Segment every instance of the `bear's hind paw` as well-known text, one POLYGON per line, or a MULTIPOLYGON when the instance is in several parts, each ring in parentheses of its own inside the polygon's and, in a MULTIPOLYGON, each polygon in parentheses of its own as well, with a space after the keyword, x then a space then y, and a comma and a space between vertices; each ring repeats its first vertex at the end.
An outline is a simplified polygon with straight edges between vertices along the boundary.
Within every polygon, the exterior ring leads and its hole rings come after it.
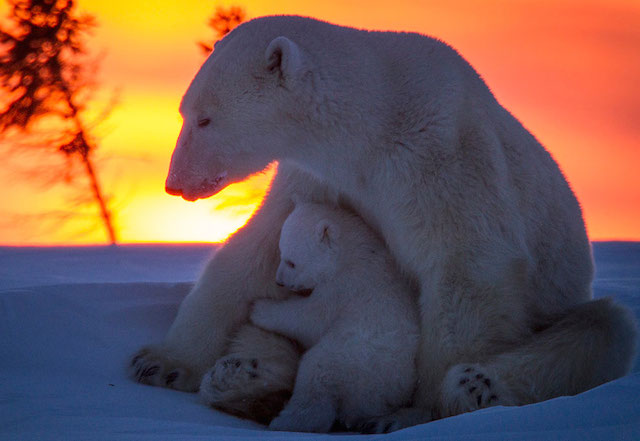
POLYGON ((229 356, 219 359, 213 367, 207 371, 203 377, 200 387, 200 394, 208 404, 213 405, 231 400, 241 396, 253 396, 258 388, 257 382, 261 380, 260 366, 259 361, 255 358, 244 358, 229 356))
POLYGON ((491 406, 512 404, 511 394, 495 375, 491 374, 482 366, 475 364, 460 364, 452 367, 447 374, 443 383, 442 398, 445 416, 454 415, 461 413, 473 411, 491 406))

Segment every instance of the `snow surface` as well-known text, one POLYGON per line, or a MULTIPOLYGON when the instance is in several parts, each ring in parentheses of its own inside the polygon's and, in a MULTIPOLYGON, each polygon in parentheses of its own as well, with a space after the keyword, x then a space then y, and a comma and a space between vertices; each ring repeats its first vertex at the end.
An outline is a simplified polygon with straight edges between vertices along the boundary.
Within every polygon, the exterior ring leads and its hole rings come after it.
MULTIPOLYGON (((136 384, 125 375, 125 366, 130 355, 143 344, 160 341, 170 325, 180 302, 197 276, 212 249, 205 246, 124 246, 76 248, 0 248, 0 440, 183 440, 320 439, 360 439, 366 435, 340 434, 317 435, 267 432, 262 426, 209 409, 195 395, 136 384)), ((637 360, 632 374, 574 397, 563 397, 528 406, 490 408, 374 437, 395 440, 640 440, 640 367, 637 360)), ((596 297, 609 295, 632 308, 640 318, 640 243, 596 243, 593 248, 598 272, 594 286, 596 297)))

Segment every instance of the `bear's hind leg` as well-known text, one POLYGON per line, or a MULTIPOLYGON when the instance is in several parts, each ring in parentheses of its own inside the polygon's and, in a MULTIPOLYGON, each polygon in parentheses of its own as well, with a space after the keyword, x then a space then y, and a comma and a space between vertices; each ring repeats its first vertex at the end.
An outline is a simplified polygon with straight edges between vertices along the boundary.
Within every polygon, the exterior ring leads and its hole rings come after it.
POLYGON ((494 405, 524 405, 566 395, 574 395, 625 375, 630 369, 636 346, 636 323, 628 309, 613 303, 610 299, 601 299, 578 305, 546 329, 534 334, 527 343, 513 350, 497 355, 484 365, 456 365, 450 369, 442 388, 442 403, 443 417, 494 405), (488 378, 491 384, 486 384, 488 378))
POLYGON ((635 320, 628 308, 615 304, 609 297, 578 305, 548 328, 533 335, 529 343, 511 352, 500 354, 490 363, 514 394, 519 404, 527 404, 565 395, 574 395, 625 375, 629 372, 635 354, 637 333, 635 320))

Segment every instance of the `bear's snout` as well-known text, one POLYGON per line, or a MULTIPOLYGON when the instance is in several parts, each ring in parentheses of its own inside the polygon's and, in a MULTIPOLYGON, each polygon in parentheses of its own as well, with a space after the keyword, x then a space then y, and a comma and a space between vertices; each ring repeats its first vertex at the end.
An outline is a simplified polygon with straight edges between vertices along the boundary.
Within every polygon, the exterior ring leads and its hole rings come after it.
POLYGON ((165 186, 165 190, 168 194, 176 196, 182 196, 182 189, 172 187, 167 184, 165 186))

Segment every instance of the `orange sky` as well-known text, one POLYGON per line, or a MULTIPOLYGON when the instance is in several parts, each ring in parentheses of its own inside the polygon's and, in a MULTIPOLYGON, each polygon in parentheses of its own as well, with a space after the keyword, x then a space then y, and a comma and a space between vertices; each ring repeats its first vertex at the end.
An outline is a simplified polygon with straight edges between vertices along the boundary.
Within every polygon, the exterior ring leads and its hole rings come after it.
MULTIPOLYGON (((562 0, 534 1, 520 0, 350 1, 301 2, 290 0, 219 2, 157 0, 152 2, 78 0, 79 9, 97 16, 99 24, 88 44, 101 57, 100 80, 105 90, 119 90, 119 106, 98 132, 102 140, 98 155, 100 172, 106 192, 111 195, 121 242, 177 241, 219 241, 243 224, 256 206, 271 177, 270 173, 231 187, 211 199, 190 203, 163 193, 164 179, 180 123, 177 104, 204 58, 195 42, 213 37, 205 23, 216 5, 242 5, 251 17, 282 13, 308 15, 336 23, 371 29, 417 31, 443 39, 455 47, 478 70, 499 99, 554 155, 581 201, 591 239, 640 239, 640 131, 640 3, 635 0, 562 0)), ((84 214, 61 223, 59 210, 71 210, 62 186, 43 185, 19 172, 25 164, 46 166, 41 158, 12 155, 0 165, 0 244, 77 244, 105 242, 105 236, 90 207, 82 209, 84 214)), ((6 15, 7 5, 0 3, 0 14, 6 15)))

